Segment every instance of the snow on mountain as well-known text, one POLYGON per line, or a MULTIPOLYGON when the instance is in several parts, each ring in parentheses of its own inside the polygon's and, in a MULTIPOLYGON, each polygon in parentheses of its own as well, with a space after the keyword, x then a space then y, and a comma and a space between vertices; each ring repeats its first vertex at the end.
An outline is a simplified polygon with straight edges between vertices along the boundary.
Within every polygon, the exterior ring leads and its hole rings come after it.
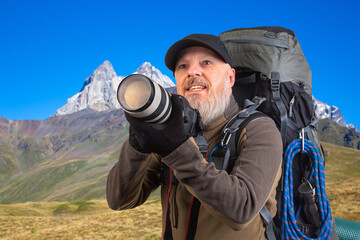
POLYGON ((112 65, 109 61, 106 61, 98 67, 85 81, 81 90, 76 94, 67 100, 67 103, 56 111, 55 116, 60 115, 64 115, 73 113, 82 110, 86 108, 92 108, 96 110, 101 111, 116 108, 120 108, 120 106, 116 99, 116 94, 117 86, 124 77, 118 77, 115 72, 112 65))
MULTIPOLYGON (((98 67, 85 81, 80 91, 76 94, 67 100, 67 103, 56 111, 55 116, 69 114, 88 108, 94 109, 98 111, 120 108, 119 104, 116 97, 116 92, 119 84, 124 77, 116 75, 112 65, 109 61, 106 61, 98 67)), ((168 77, 162 74, 159 70, 152 66, 149 62, 145 62, 137 69, 135 73, 144 74, 166 88, 171 87, 176 85, 168 77)))
POLYGON ((334 106, 329 106, 329 105, 318 100, 313 97, 313 102, 315 110, 316 113, 319 119, 329 119, 335 122, 339 125, 357 131, 357 130, 353 124, 346 124, 346 123, 342 114, 338 107, 334 106))
POLYGON ((172 87, 176 86, 175 85, 168 76, 164 75, 157 69, 148 62, 144 62, 136 71, 135 73, 138 74, 142 74, 157 82, 159 84, 165 88, 172 87))

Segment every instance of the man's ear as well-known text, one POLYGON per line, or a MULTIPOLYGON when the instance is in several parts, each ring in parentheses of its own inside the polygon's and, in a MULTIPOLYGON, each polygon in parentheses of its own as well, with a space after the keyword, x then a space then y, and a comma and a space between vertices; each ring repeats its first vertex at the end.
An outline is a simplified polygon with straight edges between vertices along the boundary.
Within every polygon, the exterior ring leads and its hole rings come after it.
POLYGON ((233 68, 231 68, 229 72, 229 84, 230 88, 233 87, 233 86, 235 82, 235 69, 233 68))
POLYGON ((232 93, 232 88, 235 82, 235 69, 234 69, 230 67, 228 68, 230 68, 228 72, 228 78, 229 82, 228 85, 229 97, 232 93))

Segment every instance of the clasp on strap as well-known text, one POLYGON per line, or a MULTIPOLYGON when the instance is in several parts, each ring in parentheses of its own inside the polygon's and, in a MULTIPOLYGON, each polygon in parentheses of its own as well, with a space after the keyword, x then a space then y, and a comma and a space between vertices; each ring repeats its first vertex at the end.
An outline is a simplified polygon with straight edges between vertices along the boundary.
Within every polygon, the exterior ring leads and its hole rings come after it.
POLYGON ((304 128, 302 128, 300 134, 299 132, 299 137, 301 140, 301 153, 304 153, 304 145, 305 137, 304 128))
POLYGON ((239 128, 238 127, 234 129, 228 128, 227 127, 224 131, 224 135, 221 140, 221 147, 226 147, 229 142, 232 135, 233 134, 237 132, 239 128))

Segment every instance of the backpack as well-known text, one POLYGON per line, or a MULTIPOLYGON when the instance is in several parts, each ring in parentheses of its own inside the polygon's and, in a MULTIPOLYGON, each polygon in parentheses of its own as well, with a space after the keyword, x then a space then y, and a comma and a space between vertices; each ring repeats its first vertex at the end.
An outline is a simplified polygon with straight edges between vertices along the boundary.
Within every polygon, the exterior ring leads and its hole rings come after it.
POLYGON ((276 198, 278 203, 276 216, 273 220, 268 210, 265 206, 260 213, 266 224, 266 234, 269 239, 282 238, 290 238, 288 234, 294 238, 315 238, 319 236, 327 238, 331 237, 331 213, 326 195, 324 182, 320 182, 314 173, 314 165, 318 166, 323 173, 323 164, 321 160, 325 158, 317 134, 317 119, 312 100, 312 86, 311 71, 295 35, 291 30, 280 27, 257 27, 233 29, 222 33, 218 36, 225 45, 232 59, 233 67, 236 71, 235 82, 233 89, 233 95, 240 106, 244 109, 234 119, 229 122, 222 132, 221 141, 222 148, 214 152, 212 158, 216 166, 229 172, 232 168, 237 156, 236 146, 241 130, 252 120, 265 115, 271 118, 275 123, 281 134, 284 151, 290 148, 290 153, 284 155, 283 173, 277 191, 276 198), (292 221, 295 226, 291 226, 290 216, 284 215, 284 205, 290 193, 287 185, 284 191, 284 185, 289 183, 286 178, 292 175, 291 191, 293 191, 291 205, 296 216, 292 221), (290 161, 290 168, 284 163, 290 160, 284 159, 294 150, 294 146, 300 146, 300 154, 295 154, 290 161), (321 157, 320 162, 314 159, 314 155, 321 157), (315 153, 309 153, 309 151, 318 151, 315 153), (295 232, 301 235, 291 235, 295 232), (300 142, 295 140, 300 138, 300 142))

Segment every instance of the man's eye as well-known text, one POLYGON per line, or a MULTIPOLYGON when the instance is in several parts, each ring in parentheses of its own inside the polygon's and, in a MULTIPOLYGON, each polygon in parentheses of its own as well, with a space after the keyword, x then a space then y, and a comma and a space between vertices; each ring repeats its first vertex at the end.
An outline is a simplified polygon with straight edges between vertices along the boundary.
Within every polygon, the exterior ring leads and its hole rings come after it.
POLYGON ((178 67, 178 69, 185 69, 186 68, 186 64, 180 64, 178 67))
POLYGON ((203 61, 203 64, 206 65, 210 65, 211 63, 211 61, 207 60, 203 61))

